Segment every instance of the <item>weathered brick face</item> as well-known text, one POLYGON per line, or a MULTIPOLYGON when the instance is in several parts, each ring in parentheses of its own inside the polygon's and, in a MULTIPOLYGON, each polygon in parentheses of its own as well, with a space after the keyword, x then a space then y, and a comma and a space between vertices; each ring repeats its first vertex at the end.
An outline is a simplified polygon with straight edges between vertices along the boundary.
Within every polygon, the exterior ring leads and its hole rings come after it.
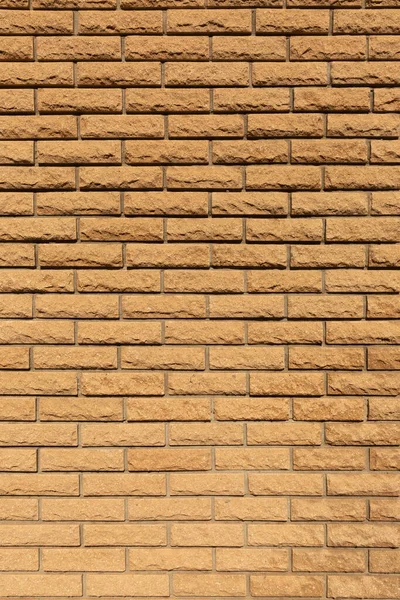
POLYGON ((399 550, 400 540, 400 299, 400 0, 0 0, 0 599, 221 599, 400 600, 399 550))

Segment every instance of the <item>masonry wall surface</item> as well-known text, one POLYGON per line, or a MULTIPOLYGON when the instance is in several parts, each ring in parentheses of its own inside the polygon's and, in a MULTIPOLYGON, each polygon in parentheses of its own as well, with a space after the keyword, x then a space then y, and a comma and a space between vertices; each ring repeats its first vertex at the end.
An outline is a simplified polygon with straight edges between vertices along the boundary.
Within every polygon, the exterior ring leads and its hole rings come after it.
POLYGON ((202 599, 399 599, 400 323, 400 0, 0 0, 0 598, 202 599))

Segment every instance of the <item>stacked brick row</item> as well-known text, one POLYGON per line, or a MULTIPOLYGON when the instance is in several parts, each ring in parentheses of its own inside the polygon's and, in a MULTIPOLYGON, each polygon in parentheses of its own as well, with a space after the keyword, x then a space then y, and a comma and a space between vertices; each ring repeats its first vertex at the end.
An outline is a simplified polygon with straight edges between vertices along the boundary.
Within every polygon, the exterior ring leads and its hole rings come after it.
POLYGON ((142 600, 161 598, 216 600, 227 598, 379 600, 400 600, 399 552, 400 336, 400 6, 395 0, 0 0, 0 598, 142 600))

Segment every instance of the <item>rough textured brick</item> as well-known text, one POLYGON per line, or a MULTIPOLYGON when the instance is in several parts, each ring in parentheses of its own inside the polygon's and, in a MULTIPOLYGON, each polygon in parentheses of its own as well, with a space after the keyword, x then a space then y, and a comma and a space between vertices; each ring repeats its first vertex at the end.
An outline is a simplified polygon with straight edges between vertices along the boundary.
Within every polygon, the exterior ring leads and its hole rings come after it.
POLYGON ((278 598, 399 600, 399 541, 400 299, 400 191, 400 13, 397 0, 0 0, 0 596, 6 598, 183 598, 278 598))

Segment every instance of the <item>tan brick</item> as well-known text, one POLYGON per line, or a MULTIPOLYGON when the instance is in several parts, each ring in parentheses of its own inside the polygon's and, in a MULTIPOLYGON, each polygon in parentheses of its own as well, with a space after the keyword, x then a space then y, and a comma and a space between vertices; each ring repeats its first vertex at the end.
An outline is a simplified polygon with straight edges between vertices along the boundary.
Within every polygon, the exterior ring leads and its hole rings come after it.
POLYGON ((324 550, 302 549, 293 549, 293 570, 296 571, 312 572, 316 571, 329 572, 364 572, 365 566, 365 552, 358 550, 336 550, 328 549, 324 550))
MULTIPOLYGON (((0 139, 37 139, 58 138, 67 139, 76 138, 77 134, 77 122, 75 117, 71 116, 47 116, 26 115, 22 116, 0 116, 0 124, 1 126, 0 139)), ((17 12, 12 11, 14 15, 17 12)))
MULTIPOLYGON (((152 89, 128 88, 126 91, 126 104, 127 112, 148 113, 161 113, 165 112, 186 113, 207 112, 209 108, 209 95, 208 90, 193 89, 152 89)), ((143 47, 137 50, 143 53, 143 47)), ((157 38, 158 41, 163 38, 157 38)), ((191 38, 191 43, 193 42, 193 38, 191 38)), ((113 90, 107 90, 108 93, 113 90)))
POLYGON ((37 460, 36 456, 37 454, 35 450, 25 449, 0 449, 0 470, 6 472, 33 472, 37 470, 37 460))
POLYGON ((53 61, 59 61, 78 60, 83 61, 92 60, 96 61, 107 60, 121 60, 121 49, 118 37, 105 38, 92 36, 94 37, 40 37, 37 41, 37 54, 38 60, 53 61))
POLYGON ((20 89, 18 94, 10 94, 10 89, 2 89, 0 92, 0 115, 11 114, 30 114, 34 113, 34 91, 29 89, 20 89))
POLYGON ((148 116, 144 117, 139 115, 114 115, 108 116, 84 115, 81 119, 81 133, 83 138, 91 138, 95 139, 102 138, 117 139, 121 137, 128 138, 139 138, 143 137, 156 138, 161 138, 163 135, 163 122, 161 116, 148 116))
POLYGON ((284 316, 283 303, 283 298, 279 296, 251 296, 247 295, 243 296, 237 295, 235 296, 214 296, 209 298, 209 304, 210 316, 213 318, 246 318, 250 319, 265 318, 281 318, 284 316))
POLYGON ((122 471, 124 467, 124 458, 122 450, 84 449, 43 449, 40 453, 42 471, 122 471))
POLYGON ((368 209, 367 194, 362 192, 294 192, 292 195, 292 214, 305 216, 318 215, 363 215, 367 214, 368 209))
POLYGON ((293 452, 293 465, 295 470, 350 470, 348 471, 364 470, 366 461, 365 452, 361 449, 352 449, 351 453, 345 448, 333 448, 325 447, 323 448, 307 448, 301 449, 295 448, 293 452))
POLYGON ((327 476, 328 492, 329 495, 347 495, 372 496, 376 495, 397 496, 399 480, 397 474, 364 473, 366 474, 335 474, 327 476))
POLYGON ((328 378, 328 389, 329 393, 335 395, 339 394, 360 395, 366 394, 396 396, 398 393, 400 384, 399 373, 384 372, 363 374, 330 374, 328 378))
POLYGON ((399 470, 400 464, 400 459, 399 450, 396 448, 372 448, 370 451, 370 468, 373 470, 399 470))
POLYGON ((126 474, 128 473, 118 474, 84 474, 83 479, 83 488, 85 496, 124 496, 129 495, 152 496, 157 496, 164 495, 166 487, 165 480, 165 475, 157 474, 126 474))
POLYGON ((113 268, 122 267, 122 249, 120 245, 116 244, 90 244, 83 244, 74 245, 66 244, 55 244, 39 245, 39 264, 43 267, 60 267, 65 266, 78 268, 93 267, 98 267, 113 268))
MULTIPOLYGON (((33 193, 25 192, 18 193, 10 192, 2 192, 0 199, 0 214, 3 216, 33 215, 33 193)), ((0 92, 0 103, 2 103, 1 96, 0 92)))
POLYGON ((347 577, 333 576, 329 578, 329 584, 328 591, 329 597, 340 597, 344 598, 357 597, 361 597, 370 598, 378 596, 378 598, 390 597, 399 598, 399 577, 381 576, 357 576, 347 577))
POLYGON ((251 448, 217 448, 215 452, 215 465, 217 470, 243 469, 247 470, 256 469, 289 469, 289 454, 286 449, 280 448, 269 449, 251 448))
POLYGON ((319 445, 321 437, 320 425, 313 423, 249 423, 247 429, 247 440, 249 445, 319 445))
MULTIPOLYGON (((0 293, 12 293, 59 292, 72 292, 74 288, 73 281, 73 272, 68 270, 60 271, 50 271, 44 272, 37 270, 15 270, 10 269, 0 272, 0 293)), ((16 301, 12 300, 13 309, 8 308, 8 303, 2 301, 3 311, 3 318, 10 314, 10 317, 15 317, 19 318, 23 317, 28 310, 26 298, 24 302, 20 299, 16 301)), ((25 316, 32 316, 31 299, 29 299, 29 315, 25 316)))
POLYGON ((29 11, 6 10, 2 12, 2 21, 0 29, 0 34, 4 34, 8 35, 13 34, 34 35, 47 34, 72 34, 73 30, 73 12, 57 12, 49 11, 37 13, 29 11))
POLYGON ((364 420, 365 412, 365 403, 363 398, 353 397, 346 397, 342 396, 339 398, 326 397, 322 398, 295 398, 293 401, 293 415, 295 420, 302 421, 314 420, 325 421, 360 421, 364 420))
POLYGON ((262 323, 254 322, 248 324, 248 340, 250 344, 274 344, 278 345, 283 344, 321 344, 323 340, 323 331, 320 323, 279 321, 275 322, 262 323))
POLYGON ((36 571, 39 567, 39 561, 38 550, 33 548, 29 549, 8 548, 0 550, 0 558, 2 567, 2 571, 13 571, 15 568, 16 563, 20 571, 36 571))
POLYGON ((186 449, 130 449, 127 454, 128 468, 131 471, 193 471, 211 470, 211 452, 206 449, 186 449))
POLYGON ((382 572, 380 573, 391 572, 396 573, 399 569, 399 550, 370 550, 370 568, 372 572, 382 572))
MULTIPOLYGON (((3 497, 0 508, 0 521, 12 521, 16 520, 23 521, 34 521, 38 519, 38 500, 31 498, 3 497)), ((4 552, 6 553, 9 561, 12 554, 9 548, 4 552)), ((6 559, 4 558, 1 563, 6 565, 6 559)), ((14 561, 12 561, 14 566, 14 561)))
POLYGON ((133 387, 137 394, 147 396, 160 395, 164 395, 164 377, 160 374, 141 374, 119 373, 112 373, 92 374, 84 373, 81 379, 83 395, 92 396, 100 395, 101 396, 125 396, 130 394, 133 387))
POLYGON ((324 538, 324 526, 317 524, 294 524, 248 524, 248 542, 250 546, 273 546, 277 547, 288 546, 322 546, 324 538))
MULTIPOLYGON (((328 115, 328 135, 331 137, 361 137, 365 138, 384 137, 394 138, 398 137, 399 120, 396 115, 376 115, 372 116, 360 114, 356 115, 338 115, 328 115)), ((366 189, 357 184, 354 188, 348 188, 357 190, 366 189)), ((355 175, 358 171, 351 168, 351 172, 355 175)))
POLYGON ((258 495, 322 495, 322 475, 316 474, 288 473, 275 473, 271 474, 257 473, 249 473, 249 490, 251 494, 258 495))
POLYGON ((284 61, 286 57, 286 47, 283 38, 275 37, 264 38, 255 36, 247 37, 222 36, 213 38, 212 56, 214 60, 246 60, 275 61, 279 60, 284 61))
POLYGON ((150 347, 146 348, 123 348, 121 356, 121 366, 125 369, 150 369, 193 370, 204 370, 205 366, 205 357, 203 348, 181 347, 150 347))
POLYGON ((71 296, 65 295, 54 295, 50 296, 36 296, 35 308, 36 316, 40 318, 87 319, 114 319, 118 318, 118 301, 116 297, 110 296, 87 295, 83 296, 75 295, 71 296))
POLYGON ((144 271, 131 273, 124 271, 99 271, 94 270, 78 273, 78 292, 85 292, 153 292, 160 291, 160 276, 158 272, 144 271))
POLYGON ((0 373, 0 393, 7 395, 41 395, 50 395, 57 394, 61 395, 77 394, 77 382, 75 373, 42 373, 14 371, 10 371, 7 373, 0 373))
POLYGON ((352 269, 339 272, 328 272, 326 275, 326 291, 343 293, 347 292, 370 293, 368 292, 379 293, 396 292, 400 290, 400 282, 398 279, 396 271, 387 272, 359 271, 352 269))
POLYGON ((102 214, 106 215, 119 214, 120 210, 120 197, 118 192, 92 192, 89 194, 86 192, 71 192, 67 193, 47 192, 47 193, 37 193, 37 210, 39 215, 95 215, 102 214))
POLYGON ((265 63, 255 64, 253 68, 253 74, 252 81, 254 86, 299 86, 322 85, 327 85, 327 73, 326 64, 322 63, 305 65, 301 64, 287 63, 282 64, 276 63, 265 63))
POLYGON ((397 109, 399 105, 400 96, 397 89, 385 88, 377 89, 374 96, 374 109, 378 112, 391 112, 397 109))
POLYGON ((1 546, 36 546, 40 545, 47 546, 59 545, 66 546, 79 546, 79 527, 77 524, 67 525, 40 524, 25 524, 21 525, 9 524, 3 524, 1 527, 2 536, 1 541, 1 546))
POLYGON ((324 583, 322 577, 314 576, 277 576, 255 575, 250 577, 250 588, 252 596, 287 596, 292 594, 296 596, 319 597, 323 592, 324 583))
POLYGON ((214 192, 212 195, 212 214, 225 215, 282 215, 287 213, 287 194, 280 192, 246 192, 234 193, 214 192))
POLYGON ((4 244, 0 243, 0 263, 1 267, 34 267, 36 262, 35 257, 34 246, 27 244, 4 244))
POLYGON ((379 423, 367 422, 369 423, 356 424, 332 423, 326 425, 326 438, 329 444, 344 445, 396 445, 400 431, 397 423, 379 423))
POLYGON ((152 398, 150 402, 148 398, 128 398, 126 403, 127 405, 127 419, 133 421, 145 421, 149 420, 160 421, 206 421, 210 419, 210 400, 207 398, 169 398, 152 398))
POLYGON ((201 33, 217 34, 220 33, 250 33, 251 27, 251 14, 249 10, 210 10, 191 10, 189 16, 186 10, 177 10, 171 11, 169 15, 167 33, 190 33, 192 34, 201 33))
POLYGON ((201 548, 192 549, 186 548, 165 548, 149 549, 141 548, 130 552, 129 564, 132 570, 139 570, 148 571, 155 570, 182 571, 189 570, 201 571, 203 570, 207 571, 212 569, 212 558, 211 549, 201 548))
POLYGON ((226 62, 217 63, 207 62, 203 63, 183 62, 175 63, 168 63, 166 67, 166 85, 172 87, 178 87, 186 85, 193 87, 231 87, 229 86, 243 87, 247 86, 249 82, 248 68, 246 64, 226 62))
POLYGON ((44 498, 42 502, 42 519, 45 521, 73 521, 77 520, 82 521, 120 521, 124 520, 124 504, 122 499, 107 498, 97 499, 89 499, 81 498, 77 499, 59 498, 44 498))
POLYGON ((247 398, 245 403, 242 398, 222 398, 214 398, 214 415, 217 420, 287 420, 289 417, 289 400, 286 398, 255 398, 257 397, 247 398))
POLYGON ((292 146, 292 159, 294 163, 315 164, 337 163, 341 164, 348 163, 358 163, 365 164, 367 161, 367 146, 364 141, 352 140, 308 140, 306 141, 294 140, 292 146))
MULTIPOLYGON (((126 192, 124 206, 126 215, 169 215, 173 216, 176 215, 206 216, 208 211, 207 204, 207 194, 204 192, 126 192)), ((149 147, 147 142, 146 147, 149 147)))
POLYGON ((91 549, 93 548, 76 548, 72 549, 44 549, 42 556, 43 570, 59 572, 62 571, 123 571, 125 566, 125 554, 123 548, 91 549))
POLYGON ((139 267, 176 268, 208 268, 210 265, 210 255, 209 248, 203 245, 189 244, 175 245, 169 244, 161 246, 150 244, 128 244, 127 249, 126 258, 127 266, 135 268, 139 267))
POLYGON ((37 574, 26 573, 21 577, 17 577, 13 574, 0 574, 0 582, 2 593, 15 596, 17 593, 19 596, 28 594, 35 597, 45 594, 51 594, 55 597, 70 595, 82 595, 82 584, 80 574, 72 575, 62 575, 37 573, 37 574))
POLYGON ((69 398, 45 397, 40 399, 39 413, 42 421, 56 421, 60 420, 77 421, 122 421, 122 399, 114 398, 101 398, 101 402, 94 399, 70 397, 69 398))
POLYGON ((333 546, 341 546, 346 547, 350 546, 367 547, 397 547, 400 530, 396 526, 372 523, 362 525, 358 524, 332 524, 328 526, 328 545, 333 546))
POLYGON ((289 109, 289 90, 283 88, 267 89, 237 88, 232 94, 232 89, 222 89, 215 89, 214 98, 214 110, 218 113, 225 112, 238 113, 245 112, 287 112, 289 109))
POLYGON ((370 507, 370 519, 373 520, 384 520, 382 521, 398 520, 400 512, 400 503, 398 498, 388 499, 380 499, 372 499, 369 501, 370 507))
POLYGON ((365 500, 354 498, 309 498, 303 499, 294 497, 291 501, 291 512, 292 520, 297 521, 360 521, 365 519, 366 515, 366 505, 365 500))
POLYGON ((127 87, 131 85, 140 86, 156 86, 161 84, 161 76, 160 65, 157 63, 140 64, 136 63, 107 63, 97 62, 95 63, 78 63, 77 75, 78 84, 82 86, 93 87, 127 87))
POLYGON ((131 322, 127 323, 120 321, 112 321, 100 324, 95 321, 82 321, 78 327, 78 342, 82 344, 159 344, 161 341, 161 332, 159 323, 153 322, 141 323, 143 322, 131 322))
POLYGON ((213 594, 219 596, 224 596, 241 597, 246 595, 246 579, 244 575, 234 574, 217 574, 213 573, 207 574, 189 574, 179 573, 174 576, 174 590, 177 595, 190 597, 213 594))
POLYGON ((316 248, 313 246, 307 246, 293 245, 291 248, 291 267, 304 269, 309 268, 361 268, 365 266, 366 262, 366 252, 365 247, 360 244, 335 246, 331 244, 327 244, 316 248))
POLYGON ((171 445, 240 445, 243 439, 243 428, 241 424, 237 423, 218 423, 199 423, 171 424, 169 438, 171 445))
POLYGON ((102 90, 100 89, 72 89, 47 89, 43 88, 38 90, 38 106, 40 113, 44 114, 48 113, 53 114, 68 112, 66 113, 77 114, 82 112, 89 113, 122 113, 122 99, 121 90, 113 89, 102 90))
POLYGON ((244 344, 244 327, 243 323, 237 322, 233 323, 229 321, 219 321, 215 323, 211 321, 207 322, 201 321, 168 321, 165 326, 165 340, 167 344, 244 344))
POLYGON ((279 10, 261 9, 257 11, 257 18, 256 27, 257 33, 298 35, 321 34, 328 33, 329 21, 329 15, 327 11, 321 10, 315 10, 311 11, 295 9, 289 11, 279 10))
POLYGON ((84 537, 86 546, 161 546, 166 545, 166 529, 164 525, 132 524, 125 523, 121 524, 114 523, 112 524, 84 524, 84 537))
POLYGON ((137 498, 128 500, 128 512, 130 520, 153 521, 161 520, 164 521, 184 521, 199 520, 206 521, 211 519, 211 499, 207 498, 178 498, 137 498))
POLYGON ((235 547, 243 545, 243 527, 239 524, 204 523, 196 524, 173 524, 171 527, 171 546, 220 546, 235 547))
POLYGON ((221 138, 242 137, 244 130, 244 126, 243 117, 239 115, 181 115, 177 116, 171 115, 168 121, 168 130, 170 138, 221 138))
POLYGON ((383 348, 378 347, 374 348, 368 348, 368 368, 371 370, 380 370, 382 369, 387 370, 398 370, 400 363, 400 357, 398 349, 395 347, 383 348))
POLYGON ((353 348, 309 348, 295 347, 289 349, 289 369, 330 369, 361 370, 364 365, 364 354, 363 349, 353 348))
POLYGON ((181 140, 155 141, 137 141, 131 140, 126 143, 126 162, 129 164, 208 164, 208 145, 206 141, 185 141, 181 140))
POLYGON ((312 36, 314 37, 295 37, 291 38, 290 55, 291 60, 300 61, 313 61, 336 60, 340 61, 349 60, 364 60, 366 56, 366 39, 362 36, 353 36, 351 39, 346 36, 324 37, 312 36))
MULTIPOLYGON (((216 520, 227 521, 253 521, 251 520, 283 521, 287 521, 288 511, 287 502, 285 498, 276 497, 272 498, 255 498, 248 497, 244 498, 215 498, 215 516, 216 520)), ((237 563, 233 561, 227 570, 237 570, 235 565, 240 563, 240 559, 237 563)), ((281 552, 273 555, 275 557, 282 557, 281 552)))
POLYGON ((361 14, 355 10, 338 11, 334 27, 334 33, 359 33, 382 34, 399 33, 400 27, 398 14, 395 10, 389 11, 384 15, 378 10, 369 10, 361 14), (385 19, 389 18, 389 22, 385 19))
POLYGON ((300 396, 319 396, 323 395, 324 382, 322 373, 296 374, 298 373, 273 373, 269 374, 251 373, 250 378, 250 395, 255 396, 261 395, 274 396, 299 395, 300 396))
POLYGON ((155 423, 141 424, 126 423, 116 424, 111 424, 105 423, 103 424, 90 424, 82 425, 81 429, 82 441, 82 446, 163 446, 165 441, 164 434, 164 427, 160 424, 155 423))
POLYGON ((0 398, 0 421, 34 421, 35 419, 36 399, 28 397, 16 397, 4 396, 0 398))
POLYGON ((106 34, 110 35, 127 34, 153 34, 162 33, 162 17, 161 13, 146 11, 142 11, 132 14, 115 11, 109 14, 109 18, 105 20, 103 11, 93 11, 87 12, 83 11, 80 16, 79 29, 79 33, 87 35, 106 34))
POLYGON ((381 398, 369 398, 369 413, 368 417, 372 420, 399 420, 400 408, 400 403, 399 399, 395 398, 387 398, 383 397, 381 398))
MULTIPOLYGON (((331 88, 311 88, 301 88, 295 89, 294 96, 294 107, 295 111, 306 112, 314 112, 320 110, 326 112, 348 112, 352 113, 361 112, 368 112, 370 103, 368 89, 346 88, 339 89, 331 88)), ((310 44, 308 37, 304 44, 303 48, 310 44)), ((312 44, 313 38, 309 38, 312 44)), ((333 40, 336 38, 328 38, 327 39, 333 40)))
POLYGON ((83 142, 79 141, 69 141, 65 142, 51 141, 44 141, 37 144, 37 156, 40 164, 88 164, 92 163, 109 164, 121 164, 121 151, 119 142, 110 141, 106 142, 88 141, 83 142))
POLYGON ((255 293, 267 292, 272 293, 283 293, 287 292, 304 293, 320 292, 322 289, 321 274, 305 270, 296 272, 287 270, 277 273, 271 272, 265 273, 257 271, 249 271, 248 276, 248 291, 255 293))
POLYGON ((169 591, 169 580, 167 574, 139 574, 125 573, 120 575, 106 574, 89 574, 87 578, 87 593, 96 596, 112 595, 116 593, 120 595, 130 594, 134 588, 136 594, 143 596, 167 596, 169 591))
POLYGON ((29 369, 30 360, 29 359, 29 348, 19 348, 17 347, 13 348, 8 346, 0 347, 0 369, 29 369))
MULTIPOLYGON (((242 496, 244 493, 244 485, 243 474, 239 473, 235 473, 231 474, 227 473, 192 473, 190 474, 171 474, 170 481, 171 491, 171 495, 189 495, 200 496, 204 495, 229 496, 242 496)), ((191 527, 191 533, 193 530, 193 541, 197 541, 199 537, 191 527)), ((188 545, 186 536, 183 536, 181 545, 188 545)), ((226 540, 228 546, 235 545, 241 545, 243 543, 233 544, 226 540)), ((236 532, 242 536, 242 530, 235 529, 236 532)), ((226 538, 221 532, 221 539, 226 538)), ((218 527, 216 531, 221 531, 218 527)), ((198 545, 197 543, 192 545, 198 545)))

